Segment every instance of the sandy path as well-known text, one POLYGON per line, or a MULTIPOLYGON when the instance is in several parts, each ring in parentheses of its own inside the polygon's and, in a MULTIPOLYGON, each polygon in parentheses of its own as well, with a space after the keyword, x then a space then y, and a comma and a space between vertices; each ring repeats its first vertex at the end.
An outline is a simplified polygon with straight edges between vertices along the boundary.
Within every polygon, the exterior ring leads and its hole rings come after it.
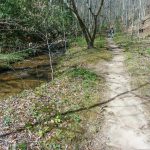
MULTIPOLYGON (((134 94, 135 93, 129 93, 119 97, 118 97, 113 101, 107 105, 105 112, 105 122, 102 128, 102 132, 97 134, 94 140, 93 145, 93 150, 150 150, 150 132, 148 128, 148 116, 145 112, 143 107, 142 106, 142 99, 137 98, 134 94)), ((130 83, 130 77, 128 74, 124 65, 124 58, 122 50, 120 49, 109 39, 108 41, 110 46, 110 49, 113 51, 114 57, 111 62, 109 62, 105 64, 106 74, 106 80, 109 87, 109 91, 108 91, 107 95, 111 98, 117 95, 126 91, 131 90, 130 83)), ((100 66, 98 67, 97 65, 97 71, 100 66)))

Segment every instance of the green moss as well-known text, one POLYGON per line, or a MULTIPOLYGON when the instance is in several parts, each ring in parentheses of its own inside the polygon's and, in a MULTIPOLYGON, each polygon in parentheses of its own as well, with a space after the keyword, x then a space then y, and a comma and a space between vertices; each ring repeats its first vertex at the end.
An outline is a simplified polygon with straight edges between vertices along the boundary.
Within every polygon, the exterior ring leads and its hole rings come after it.
POLYGON ((29 48, 28 50, 16 52, 10 53, 6 54, 8 53, 4 54, 0 54, 0 60, 3 61, 7 62, 8 63, 12 63, 18 61, 20 61, 29 56, 32 52, 31 48, 30 50, 29 48))
POLYGON ((2 54, 1 52, 0 57, 0 67, 1 69, 10 68, 10 64, 13 63, 24 60, 26 58, 30 56, 31 55, 33 55, 33 50, 32 49, 28 49, 26 50, 15 52, 2 54))

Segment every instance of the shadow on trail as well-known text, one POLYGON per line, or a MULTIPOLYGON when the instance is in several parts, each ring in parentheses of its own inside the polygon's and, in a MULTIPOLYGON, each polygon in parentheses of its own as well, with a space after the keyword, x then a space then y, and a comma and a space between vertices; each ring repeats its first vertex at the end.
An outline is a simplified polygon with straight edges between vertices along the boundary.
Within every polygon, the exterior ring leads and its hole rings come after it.
MULTIPOLYGON (((146 83, 138 87, 131 90, 129 90, 125 92, 119 94, 109 99, 109 100, 98 103, 95 104, 88 107, 84 107, 74 110, 70 110, 66 112, 59 113, 60 116, 61 114, 62 118, 64 116, 70 115, 78 112, 85 111, 98 107, 101 107, 113 101, 117 98, 121 96, 125 95, 131 92, 137 91, 137 90, 142 88, 150 84, 149 82, 146 83)), ((12 134, 13 134, 26 130, 26 127, 28 126, 24 125, 26 126, 18 127, 14 130, 13 128, 11 131, 11 128, 8 132, 0 134, 0 138, 3 138, 12 134)), ((54 115, 48 117, 42 120, 36 122, 32 124, 29 125, 32 127, 34 127, 43 123, 50 120, 50 119, 55 118, 58 114, 54 114, 54 115)))

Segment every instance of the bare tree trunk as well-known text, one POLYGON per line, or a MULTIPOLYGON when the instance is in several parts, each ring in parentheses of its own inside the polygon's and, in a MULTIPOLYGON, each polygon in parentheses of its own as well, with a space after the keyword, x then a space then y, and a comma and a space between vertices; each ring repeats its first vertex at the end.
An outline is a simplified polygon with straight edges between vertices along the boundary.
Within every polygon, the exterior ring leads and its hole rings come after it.
POLYGON ((51 80, 54 80, 54 72, 53 68, 52 61, 51 49, 49 44, 47 32, 46 34, 46 41, 49 53, 49 61, 51 72, 51 80))

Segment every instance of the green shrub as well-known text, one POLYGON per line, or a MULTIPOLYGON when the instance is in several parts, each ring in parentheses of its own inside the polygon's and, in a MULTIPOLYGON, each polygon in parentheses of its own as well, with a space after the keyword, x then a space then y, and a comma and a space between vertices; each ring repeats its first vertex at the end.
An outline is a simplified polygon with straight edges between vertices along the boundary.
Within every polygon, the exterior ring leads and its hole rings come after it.
POLYGON ((33 53, 31 49, 27 49, 27 50, 16 52, 4 54, 0 54, 0 62, 6 62, 8 64, 23 60, 33 53))
POLYGON ((84 37, 77 37, 75 41, 76 41, 77 45, 82 47, 86 46, 86 42, 84 37))
POLYGON ((22 150, 27 150, 27 144, 25 142, 21 142, 23 143, 20 143, 17 145, 17 149, 22 150))
POLYGON ((150 48, 147 48, 146 51, 149 55, 150 53, 150 48))
POLYGON ((71 76, 77 78, 75 77, 80 78, 84 79, 82 80, 87 80, 94 81, 99 78, 98 77, 95 73, 94 73, 86 69, 82 68, 73 68, 75 69, 71 70, 71 76))
POLYGON ((104 48, 106 44, 106 40, 105 37, 101 36, 95 40, 95 44, 96 48, 104 48))

